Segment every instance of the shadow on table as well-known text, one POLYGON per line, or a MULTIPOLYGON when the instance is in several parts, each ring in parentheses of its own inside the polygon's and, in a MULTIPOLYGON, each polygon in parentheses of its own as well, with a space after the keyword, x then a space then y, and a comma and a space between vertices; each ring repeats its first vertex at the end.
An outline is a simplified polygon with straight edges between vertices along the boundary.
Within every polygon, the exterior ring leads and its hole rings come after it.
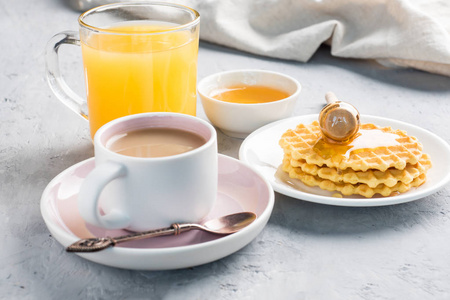
POLYGON ((323 45, 319 48, 309 62, 305 63, 289 60, 278 59, 260 56, 229 48, 205 42, 201 42, 202 48, 243 56, 255 58, 260 58, 269 61, 302 66, 314 66, 327 65, 348 70, 366 77, 389 84, 422 91, 450 91, 450 78, 445 76, 429 73, 414 69, 408 68, 389 68, 382 65, 373 60, 345 58, 336 57, 331 55, 331 47, 323 45))
POLYGON ((428 197, 412 202, 388 206, 372 207, 346 207, 326 205, 309 202, 284 196, 277 193, 274 209, 270 220, 270 224, 287 228, 290 230, 305 234, 320 235, 354 235, 386 230, 396 231, 407 230, 416 225, 426 222, 430 222, 431 219, 439 217, 441 213, 439 192, 428 197))

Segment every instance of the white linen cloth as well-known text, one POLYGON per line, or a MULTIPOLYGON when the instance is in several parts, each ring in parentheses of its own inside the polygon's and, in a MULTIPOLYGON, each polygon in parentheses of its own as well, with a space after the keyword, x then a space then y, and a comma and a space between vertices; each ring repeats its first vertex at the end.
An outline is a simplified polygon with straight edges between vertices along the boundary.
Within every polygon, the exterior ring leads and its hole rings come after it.
POLYGON ((176 0, 166 2, 176 2, 196 9, 201 14, 201 39, 210 42, 255 54, 277 58, 307 62, 323 42, 330 45, 332 55, 339 57, 369 59, 374 59, 386 65, 394 66, 409 67, 440 74, 450 76, 450 0, 176 0))
MULTIPOLYGON (((443 75, 450 76, 450 0, 158 0, 177 3, 196 9, 201 14, 200 39, 255 54, 277 58, 307 62, 323 42, 331 46, 331 54, 338 57, 368 59, 374 59, 387 66, 410 67, 443 75)), ((68 0, 75 9, 84 10, 96 5, 126 0, 68 0)))

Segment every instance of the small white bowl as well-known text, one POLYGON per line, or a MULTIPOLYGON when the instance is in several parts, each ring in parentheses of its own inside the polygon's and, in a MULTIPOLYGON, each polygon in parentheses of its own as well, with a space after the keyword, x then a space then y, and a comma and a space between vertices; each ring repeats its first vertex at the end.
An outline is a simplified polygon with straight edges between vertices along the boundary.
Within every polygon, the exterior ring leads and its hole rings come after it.
POLYGON ((231 137, 244 138, 253 131, 267 124, 290 116, 294 110, 295 105, 301 90, 301 86, 299 82, 291 77, 280 73, 262 70, 235 70, 214 74, 202 79, 198 84, 198 90, 206 115, 213 125, 220 129, 223 133, 231 137), (266 103, 250 104, 231 103, 215 99, 210 96, 213 91, 239 84, 265 86, 278 89, 287 92, 290 96, 280 100, 266 103))

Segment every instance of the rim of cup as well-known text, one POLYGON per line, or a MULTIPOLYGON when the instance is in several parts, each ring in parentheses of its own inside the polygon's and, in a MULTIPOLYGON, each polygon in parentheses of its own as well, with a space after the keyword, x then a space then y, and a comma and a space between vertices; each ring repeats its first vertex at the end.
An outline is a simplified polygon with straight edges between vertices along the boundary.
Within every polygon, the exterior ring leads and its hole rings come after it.
POLYGON ((184 5, 174 3, 158 2, 131 1, 129 2, 122 2, 105 4, 97 7, 92 8, 88 10, 81 14, 78 18, 78 22, 80 26, 89 30, 105 34, 126 35, 153 35, 164 34, 177 31, 183 30, 187 28, 196 26, 200 21, 200 14, 194 9, 184 5), (183 9, 190 12, 194 16, 193 20, 184 24, 180 24, 169 29, 161 32, 143 32, 127 33, 119 32, 113 29, 103 28, 98 27, 90 24, 85 20, 89 15, 111 9, 125 7, 130 7, 133 6, 146 6, 161 7, 163 6, 176 8, 183 9))
POLYGON ((122 159, 139 160, 171 160, 188 156, 192 156, 215 143, 217 139, 217 133, 214 127, 208 122, 197 117, 181 113, 163 112, 149 112, 145 113, 140 113, 126 116, 115 119, 105 124, 97 130, 94 136, 94 147, 100 147, 101 151, 106 151, 122 159), (205 138, 206 142, 199 147, 183 153, 168 156, 158 157, 135 157, 117 153, 111 150, 107 146, 107 142, 115 135, 129 131, 139 130, 147 128, 172 128, 195 133, 205 138), (202 133, 179 126, 170 126, 170 123, 155 126, 144 126, 150 124, 143 121, 144 119, 159 118, 179 118, 184 120, 188 120, 193 123, 201 124, 205 129, 202 133), (137 119, 142 119, 142 122, 134 126, 127 126, 127 124, 137 119), (113 131, 107 136, 109 130, 113 131))

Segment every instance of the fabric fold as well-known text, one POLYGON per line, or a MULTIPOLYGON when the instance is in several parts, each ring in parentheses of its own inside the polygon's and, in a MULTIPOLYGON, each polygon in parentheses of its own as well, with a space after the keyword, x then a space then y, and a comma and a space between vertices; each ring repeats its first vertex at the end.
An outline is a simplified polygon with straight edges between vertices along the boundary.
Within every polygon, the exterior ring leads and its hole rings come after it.
POLYGON ((278 58, 307 62, 322 43, 330 44, 332 56, 347 58, 374 59, 381 62, 385 65, 414 68, 429 72, 450 76, 450 16, 450 2, 435 0, 373 0, 369 1, 351 0, 279 0, 180 1, 178 2, 198 10, 202 17, 201 33, 202 40, 254 54, 278 58))
POLYGON ((380 62, 384 65, 400 67, 410 67, 429 72, 450 76, 450 0, 372 0, 368 1, 354 0, 176 0, 160 0, 179 3, 196 9, 201 14, 201 23, 200 38, 205 41, 254 54, 276 58, 307 62, 323 43, 330 45, 332 56, 345 58, 372 59, 380 62))

